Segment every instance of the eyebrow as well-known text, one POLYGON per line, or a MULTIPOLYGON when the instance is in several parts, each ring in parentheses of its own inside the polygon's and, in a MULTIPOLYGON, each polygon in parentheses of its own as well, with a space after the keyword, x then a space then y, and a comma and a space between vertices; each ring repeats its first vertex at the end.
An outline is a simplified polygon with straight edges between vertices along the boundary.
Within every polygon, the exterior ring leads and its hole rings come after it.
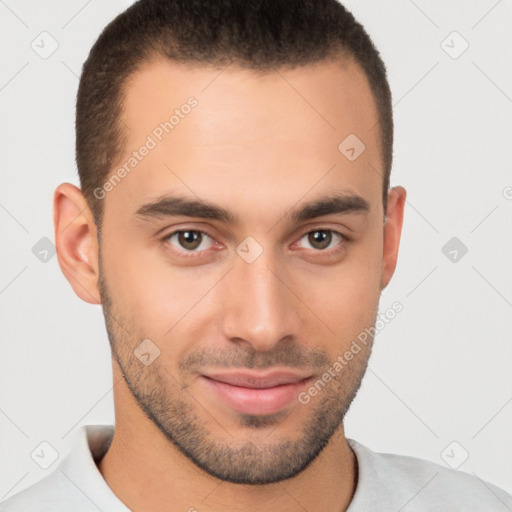
MULTIPOLYGON (((165 196, 142 206, 135 212, 136 216, 145 219, 161 218, 179 216, 193 217, 218 221, 222 223, 233 225, 240 225, 240 218, 225 208, 202 200, 196 200, 181 196, 165 196)), ((322 216, 337 214, 366 213, 370 211, 370 205, 368 201, 359 195, 346 193, 339 193, 319 198, 313 201, 303 204, 298 208, 289 210, 284 216, 292 223, 299 223, 322 216)))

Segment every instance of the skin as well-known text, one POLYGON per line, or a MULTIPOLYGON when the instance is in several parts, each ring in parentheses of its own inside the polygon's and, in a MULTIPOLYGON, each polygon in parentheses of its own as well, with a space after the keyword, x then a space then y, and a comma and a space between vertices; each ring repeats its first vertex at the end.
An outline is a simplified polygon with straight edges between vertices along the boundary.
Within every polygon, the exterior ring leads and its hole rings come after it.
POLYGON ((372 349, 369 342, 344 370, 305 405, 295 399, 277 414, 244 415, 232 409, 207 387, 201 375, 202 371, 235 368, 299 369, 317 378, 326 372, 362 330, 375 324, 380 294, 393 275, 397 260, 406 192, 401 186, 390 189, 386 213, 382 203, 382 162, 376 110, 366 76, 354 61, 329 61, 263 73, 231 66, 224 70, 154 59, 144 64, 128 83, 122 117, 126 127, 127 142, 119 166, 144 142, 149 134, 192 95, 199 103, 131 172, 105 196, 100 250, 92 212, 78 187, 62 183, 55 192, 54 213, 57 253, 61 269, 79 297, 90 303, 103 305, 112 350, 116 430, 112 445, 98 467, 109 486, 131 510, 144 511, 177 510, 240 511, 346 510, 357 485, 357 461, 344 436, 343 418, 361 382, 372 349), (240 219, 239 225, 188 216, 141 217, 136 211, 170 193, 207 201, 229 210, 240 219), (361 196, 370 209, 324 215, 297 224, 286 213, 334 192, 361 196), (367 148, 355 161, 349 161, 337 148, 347 134, 356 134, 367 148), (204 230, 208 235, 191 255, 172 233, 178 230, 204 230), (159 348, 160 356, 146 367, 132 352, 146 338, 159 348), (256 260, 248 264, 235 250, 250 235, 264 250, 256 260), (307 235, 328 229, 327 249, 307 235))

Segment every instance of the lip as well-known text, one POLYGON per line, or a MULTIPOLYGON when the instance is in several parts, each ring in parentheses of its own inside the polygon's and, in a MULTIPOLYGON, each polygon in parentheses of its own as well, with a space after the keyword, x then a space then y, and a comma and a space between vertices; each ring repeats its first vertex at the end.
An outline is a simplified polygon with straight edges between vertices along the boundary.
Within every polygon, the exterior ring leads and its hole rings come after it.
POLYGON ((232 371, 234 372, 216 373, 205 373, 202 375, 214 380, 235 386, 257 389, 269 388, 286 384, 294 384, 310 376, 308 375, 290 371, 273 371, 269 372, 241 371, 232 371))
POLYGON ((313 377, 309 375, 299 374, 295 372, 287 371, 259 372, 237 371, 238 372, 210 373, 201 375, 202 380, 209 390, 230 407, 238 412, 247 414, 258 415, 273 414, 278 412, 296 399, 298 394, 308 383, 313 377))

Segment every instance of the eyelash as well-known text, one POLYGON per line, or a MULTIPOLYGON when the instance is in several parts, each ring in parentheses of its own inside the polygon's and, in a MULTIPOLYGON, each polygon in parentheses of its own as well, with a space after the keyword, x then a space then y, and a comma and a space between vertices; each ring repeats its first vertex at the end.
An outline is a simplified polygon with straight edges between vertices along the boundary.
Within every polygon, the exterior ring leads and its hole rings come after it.
MULTIPOLYGON (((349 237, 335 230, 327 228, 317 228, 303 233, 299 239, 299 241, 309 234, 321 231, 330 233, 339 236, 341 240, 334 248, 326 249, 310 249, 312 251, 324 254, 334 255, 344 248, 345 244, 350 241, 349 237)), ((169 241, 175 235, 185 232, 190 232, 197 233, 214 240, 206 231, 199 229, 186 229, 186 228, 171 232, 160 239, 163 244, 172 245, 169 241)), ((180 257, 187 258, 201 257, 199 255, 207 250, 207 249, 200 251, 195 250, 191 251, 187 251, 186 249, 179 251, 173 248, 173 252, 179 253, 180 257)))

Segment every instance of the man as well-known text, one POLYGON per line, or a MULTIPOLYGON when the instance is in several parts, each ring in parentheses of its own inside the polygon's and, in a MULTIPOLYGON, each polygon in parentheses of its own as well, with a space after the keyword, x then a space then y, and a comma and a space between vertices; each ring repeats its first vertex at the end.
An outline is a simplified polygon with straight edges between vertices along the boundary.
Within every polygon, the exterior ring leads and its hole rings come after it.
POLYGON ((85 426, 77 433, 73 449, 52 474, 1 504, 0 511, 70 510, 147 511, 163 510, 236 511, 501 510, 512 505, 511 495, 473 476, 415 458, 376 453, 344 435, 343 419, 363 379, 372 347, 380 294, 390 281, 397 261, 406 193, 403 187, 389 188, 393 133, 391 98, 384 65, 364 29, 336 1, 242 1, 141 0, 118 17, 103 31, 84 65, 77 100, 77 161, 82 190, 65 183, 56 188, 54 207, 56 242, 60 267, 79 298, 103 307, 113 358, 115 426, 85 426))

